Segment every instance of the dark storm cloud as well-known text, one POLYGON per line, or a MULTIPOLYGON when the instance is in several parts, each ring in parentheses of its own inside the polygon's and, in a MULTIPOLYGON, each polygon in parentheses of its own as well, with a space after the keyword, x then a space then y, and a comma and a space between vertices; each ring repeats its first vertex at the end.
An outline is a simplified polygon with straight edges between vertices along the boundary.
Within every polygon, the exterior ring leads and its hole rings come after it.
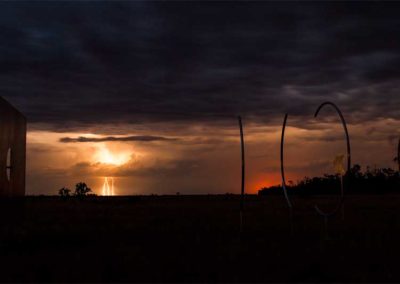
POLYGON ((222 121, 239 114, 257 121, 271 124, 279 121, 286 110, 300 117, 310 117, 319 103, 325 100, 335 101, 341 107, 351 122, 361 122, 377 117, 400 118, 398 107, 400 100, 398 93, 400 53, 400 3, 390 2, 323 3, 257 2, 246 3, 228 2, 47 2, 1 2, 0 9, 0 94, 19 107, 32 123, 45 123, 52 129, 59 131, 81 127, 102 131, 97 125, 106 123, 141 124, 151 121, 222 121))
MULTIPOLYGON (((138 176, 145 177, 174 176, 182 176, 182 172, 189 174, 194 171, 198 170, 201 166, 205 168, 205 165, 197 160, 185 159, 174 160, 158 160, 157 164, 145 165, 138 163, 132 160, 126 164, 119 166, 97 163, 81 162, 73 165, 68 171, 63 170, 73 175, 92 176, 90 175, 98 176, 104 176, 111 175, 115 177, 127 177, 138 176)), ((52 172, 57 172, 57 169, 52 169, 52 172)))
POLYGON ((111 136, 98 138, 80 136, 76 138, 67 137, 63 137, 58 140, 63 143, 67 143, 88 142, 104 142, 109 141, 107 142, 118 141, 126 142, 131 141, 143 142, 164 141, 175 141, 179 140, 175 138, 171 138, 156 136, 133 136, 119 137, 115 137, 111 136))

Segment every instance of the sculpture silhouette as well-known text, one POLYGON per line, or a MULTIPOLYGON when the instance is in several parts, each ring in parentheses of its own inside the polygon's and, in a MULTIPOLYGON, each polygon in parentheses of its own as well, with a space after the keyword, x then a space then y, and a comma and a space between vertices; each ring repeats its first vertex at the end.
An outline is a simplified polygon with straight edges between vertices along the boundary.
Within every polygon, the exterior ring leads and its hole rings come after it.
POLYGON ((328 101, 321 104, 316 111, 314 115, 315 119, 318 115, 320 110, 326 105, 331 105, 337 112, 340 117, 345 133, 346 138, 347 150, 347 171, 349 171, 351 167, 351 156, 350 141, 348 132, 346 122, 339 108, 333 103, 328 101))
POLYGON ((284 168, 283 158, 284 148, 284 141, 285 129, 288 115, 286 112, 283 123, 281 136, 280 151, 280 158, 281 170, 282 186, 285 198, 290 209, 292 208, 292 205, 288 196, 285 179, 284 168))
POLYGON ((243 218, 244 202, 245 182, 245 155, 244 142, 243 127, 242 123, 241 116, 238 116, 239 127, 240 131, 241 149, 241 189, 240 208, 240 232, 242 232, 243 226, 243 218))
POLYGON ((400 139, 399 137, 398 146, 397 160, 398 164, 398 170, 400 173, 400 139))
MULTIPOLYGON (((351 166, 351 156, 350 141, 348 132, 345 120, 339 108, 333 103, 328 101, 321 104, 317 109, 314 115, 315 119, 318 115, 320 110, 326 105, 331 105, 336 111, 340 117, 344 130, 346 139, 347 149, 347 170, 346 174, 350 172, 351 166)), ((338 210, 343 206, 344 196, 343 188, 342 187, 340 199, 335 209, 328 213, 324 212, 316 205, 314 207, 319 214, 325 217, 331 216, 337 213, 338 210)))

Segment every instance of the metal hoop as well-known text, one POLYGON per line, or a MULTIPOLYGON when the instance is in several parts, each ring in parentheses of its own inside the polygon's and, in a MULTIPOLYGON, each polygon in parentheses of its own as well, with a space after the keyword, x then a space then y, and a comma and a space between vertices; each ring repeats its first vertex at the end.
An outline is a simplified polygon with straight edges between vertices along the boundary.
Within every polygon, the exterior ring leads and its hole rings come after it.
POLYGON ((241 189, 240 208, 240 232, 242 232, 243 215, 244 205, 245 182, 245 152, 244 141, 243 128, 241 116, 238 116, 238 120, 240 132, 241 150, 241 189))
POLYGON ((288 115, 286 112, 283 123, 281 136, 280 151, 280 158, 281 170, 282 186, 285 198, 289 208, 291 209, 292 207, 292 205, 287 192, 286 185, 284 170, 283 156, 284 152, 284 139, 286 124, 288 115))
MULTIPOLYGON (((347 149, 347 174, 350 170, 351 166, 351 156, 350 141, 348 132, 345 119, 344 118, 339 108, 333 103, 328 101, 321 104, 317 109, 313 117, 317 117, 318 114, 321 109, 326 105, 331 105, 337 112, 340 117, 344 130, 346 139, 347 149)), ((330 212, 326 213, 321 210, 317 205, 314 206, 315 210, 321 215, 325 217, 328 217, 333 215, 336 214, 340 207, 342 207, 344 199, 344 193, 345 192, 341 191, 341 195, 338 204, 334 210, 330 212)))
POLYGON ((398 146, 397 160, 398 164, 398 170, 400 173, 400 139, 399 137, 398 146))

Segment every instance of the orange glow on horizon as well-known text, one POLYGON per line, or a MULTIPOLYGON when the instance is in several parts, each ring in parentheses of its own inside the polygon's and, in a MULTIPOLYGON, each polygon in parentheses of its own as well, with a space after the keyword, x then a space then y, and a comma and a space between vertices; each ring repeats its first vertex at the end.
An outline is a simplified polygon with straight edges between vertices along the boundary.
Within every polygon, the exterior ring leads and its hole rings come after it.
POLYGON ((280 184, 280 174, 278 173, 272 173, 268 174, 264 174, 256 177, 249 178, 248 190, 247 190, 249 194, 257 194, 259 190, 265 187, 269 187, 280 184))
MULTIPOLYGON (((58 132, 32 129, 27 131, 27 194, 54 194, 54 189, 66 185, 73 185, 80 181, 85 181, 101 195, 105 177, 114 177, 115 187, 114 194, 164 194, 178 191, 190 194, 207 193, 207 188, 213 186, 211 193, 240 192, 240 161, 238 153, 239 138, 237 128, 193 126, 186 128, 171 128, 167 125, 157 133, 151 133, 148 129, 135 131, 134 135, 144 135, 153 134, 178 137, 180 142, 101 141, 107 136, 90 133, 90 131, 76 132, 58 132), (75 138, 79 137, 100 138, 95 142, 63 142, 62 138, 75 138), (192 165, 191 175, 186 174, 185 163, 188 159, 192 165)), ((309 128, 295 127, 296 118, 291 116, 286 131, 284 160, 287 185, 294 184, 306 177, 321 176, 325 173, 332 173, 332 159, 339 153, 346 153, 342 127, 339 123, 326 125, 324 121, 316 123, 309 128)), ((245 126, 246 161, 245 192, 251 194, 256 194, 262 188, 281 184, 279 156, 281 121, 278 126, 253 125, 248 122, 245 126)), ((380 129, 369 134, 371 139, 365 140, 365 124, 350 124, 352 144, 358 145, 353 150, 353 160, 362 166, 364 171, 366 166, 393 167, 393 156, 398 143, 395 138, 388 140, 391 130, 398 121, 387 119, 378 119, 368 125, 372 129, 380 129)), ((110 178, 107 179, 111 188, 110 178)))

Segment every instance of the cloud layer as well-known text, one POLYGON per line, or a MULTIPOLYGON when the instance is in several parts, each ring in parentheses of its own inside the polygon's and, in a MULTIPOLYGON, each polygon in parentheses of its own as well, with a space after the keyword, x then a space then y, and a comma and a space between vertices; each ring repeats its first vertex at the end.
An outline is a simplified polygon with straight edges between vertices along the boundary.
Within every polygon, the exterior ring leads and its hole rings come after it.
POLYGON ((76 138, 68 137, 63 137, 59 139, 60 142, 65 143, 91 142, 109 142, 116 141, 127 142, 131 141, 142 142, 165 141, 174 141, 178 140, 175 138, 171 138, 156 136, 135 136, 115 137, 111 136, 105 137, 88 137, 80 136, 76 138))
POLYGON ((45 127, 58 131, 89 128, 95 132, 109 132, 104 124, 141 125, 152 122, 205 121, 215 122, 233 119, 239 114, 259 122, 273 124, 285 112, 302 117, 310 117, 321 102, 328 99, 337 103, 352 124, 380 117, 399 119, 398 107, 400 100, 398 93, 400 56, 400 17, 400 3, 392 2, 321 3, 257 2, 246 3, 214 2, 46 2, 40 3, 18 2, 2 2, 0 12, 0 93, 24 112, 35 128, 45 127))
POLYGON ((27 184, 29 193, 51 193, 61 186, 83 180, 100 188, 103 175, 111 174, 119 177, 126 194, 176 191, 194 193, 238 191, 237 181, 240 176, 240 164, 237 114, 243 117, 246 144, 247 186, 251 189, 280 182, 279 169, 279 137, 284 113, 289 113, 285 151, 288 180, 330 171, 332 156, 343 152, 343 134, 338 115, 330 108, 324 109, 315 120, 313 115, 318 105, 327 100, 334 102, 340 107, 349 125, 354 161, 365 165, 392 166, 393 155, 397 146, 397 132, 400 120, 399 104, 400 67, 400 2, 213 2, 87 1, 19 2, 0 2, 0 94, 24 113, 29 121, 27 160, 27 184), (115 156, 124 151, 133 155, 128 163, 118 167, 101 164, 96 157, 103 145, 115 156))

